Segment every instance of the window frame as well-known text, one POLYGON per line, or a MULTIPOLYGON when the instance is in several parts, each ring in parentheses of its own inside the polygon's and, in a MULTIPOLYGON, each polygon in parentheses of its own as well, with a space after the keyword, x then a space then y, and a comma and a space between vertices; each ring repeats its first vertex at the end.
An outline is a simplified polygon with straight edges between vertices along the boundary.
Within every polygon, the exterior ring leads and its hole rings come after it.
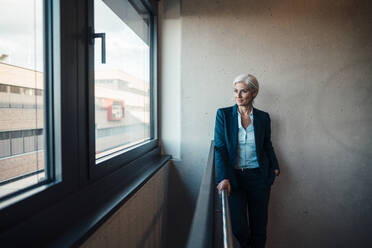
MULTIPOLYGON (((89 45, 87 41, 87 60, 88 68, 87 72, 88 110, 88 140, 89 180, 96 180, 124 166, 134 160, 142 156, 159 145, 158 139, 157 124, 157 59, 157 14, 153 12, 152 8, 143 1, 139 0, 128 0, 137 12, 140 9, 148 13, 150 21, 149 25, 150 47, 149 65, 150 85, 150 139, 97 159, 95 155, 96 149, 95 126, 95 101, 94 88, 95 84, 94 77, 94 43, 89 45)), ((94 4, 94 0, 88 0, 88 4, 87 9, 88 13, 87 18, 87 23, 88 27, 93 27, 89 29, 94 31, 94 4)))
MULTIPOLYGON (((48 179, 39 183, 23 188, 0 199, 0 217, 2 221, 0 225, 0 230, 12 227, 34 213, 45 208, 67 194, 78 185, 74 165, 65 162, 71 159, 77 146, 77 142, 72 142, 64 139, 73 128, 63 124, 62 114, 67 119, 73 118, 71 112, 68 108, 68 104, 71 103, 71 99, 63 99, 62 95, 69 95, 60 92, 65 88, 67 89, 69 85, 62 85, 61 81, 65 80, 65 76, 74 71, 64 65, 71 64, 71 58, 69 62, 63 62, 71 56, 70 52, 60 53, 61 50, 70 51, 62 46, 72 48, 71 44, 60 40, 64 33, 71 33, 69 25, 61 25, 64 21, 60 18, 61 4, 59 1, 47 0, 43 0, 43 6, 44 52, 44 92, 48 92, 44 96, 44 148, 46 152, 45 161, 45 171, 48 175, 48 179), (68 134, 62 137, 62 133, 68 134), (64 149, 64 155, 61 153, 64 149)), ((71 94, 75 90, 69 90, 71 94)), ((66 4, 72 6, 72 3, 66 4)))
POLYGON ((24 246, 28 245, 44 247, 55 246, 72 246, 81 242, 110 215, 114 213, 118 206, 126 201, 162 166, 169 160, 171 156, 162 156, 158 145, 157 130, 157 76, 156 57, 157 37, 157 2, 150 0, 131 0, 131 2, 141 2, 150 12, 153 25, 150 31, 152 41, 150 68, 151 93, 150 98, 152 102, 150 114, 153 139, 141 144, 127 152, 107 161, 109 166, 95 167, 95 172, 91 170, 90 158, 94 158, 95 166, 95 154, 90 154, 89 149, 89 108, 88 81, 88 69, 89 51, 87 33, 89 10, 89 0, 80 1, 70 0, 44 0, 46 12, 44 18, 54 17, 44 24, 48 42, 44 45, 46 50, 53 51, 53 56, 46 56, 45 64, 53 69, 50 74, 45 73, 45 77, 53 81, 53 86, 43 93, 46 98, 44 104, 53 105, 53 112, 46 113, 45 120, 45 125, 51 125, 53 129, 49 128, 43 133, 45 137, 54 136, 54 140, 47 149, 53 152, 52 156, 55 162, 55 176, 54 181, 28 189, 0 203, 0 239, 3 244, 12 244, 12 246, 24 246), (102 170, 96 168, 107 168, 102 170))
MULTIPOLYGON (((41 189, 48 188, 58 183, 54 168, 57 166, 54 159, 55 152, 54 147, 55 130, 55 119, 59 120, 58 109, 52 104, 48 104, 53 102, 55 92, 53 92, 54 85, 59 85, 58 77, 54 78, 55 73, 58 69, 59 56, 55 42, 57 40, 53 32, 58 31, 59 29, 59 18, 55 17, 54 15, 59 8, 58 5, 52 3, 52 0, 43 0, 43 25, 44 55, 44 90, 48 92, 47 97, 44 98, 44 119, 49 121, 44 123, 44 130, 47 135, 44 139, 45 149, 45 155, 44 170, 47 175, 46 180, 41 181, 32 185, 23 188, 0 198, 0 210, 4 209, 12 205, 16 202, 26 199, 37 192, 41 192, 41 189)), ((19 130, 11 131, 9 135, 10 141, 10 145, 12 148, 12 135, 19 134, 17 138, 22 138, 22 153, 25 153, 24 140, 26 131, 31 131, 27 129, 28 130, 19 130)), ((14 94, 24 94, 24 88, 19 86, 8 86, 9 90, 8 92, 14 94), (20 89, 18 93, 12 92, 12 90, 20 89)))

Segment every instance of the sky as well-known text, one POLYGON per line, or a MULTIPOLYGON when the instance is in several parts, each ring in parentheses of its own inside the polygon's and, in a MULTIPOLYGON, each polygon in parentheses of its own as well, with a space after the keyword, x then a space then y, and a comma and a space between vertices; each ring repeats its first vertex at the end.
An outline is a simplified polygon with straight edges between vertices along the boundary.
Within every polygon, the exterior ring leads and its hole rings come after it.
POLYGON ((5 54, 9 55, 9 63, 15 65, 35 70, 42 71, 43 69, 43 36, 42 13, 42 0, 0 0, 0 55, 5 54))
MULTIPOLYGON (((43 0, 0 0, 0 56, 3 54, 9 55, 9 64, 23 67, 39 71, 43 71, 43 4, 43 0)), ((101 0, 95 0, 95 32, 106 32, 106 65, 101 65, 101 52, 100 41, 96 40, 95 57, 95 70, 117 69, 128 73, 140 79, 148 81, 149 75, 149 46, 134 32, 101 0)), ((132 17, 137 18, 136 22, 142 22, 140 16, 135 13, 131 13, 132 17)), ((139 26, 145 30, 148 27, 144 24, 139 26)), ((132 11, 135 9, 126 9, 126 11, 132 11)))
MULTIPOLYGON (((96 39, 95 46, 95 68, 100 70, 111 69, 117 69, 122 70, 143 80, 148 81, 149 75, 149 46, 134 32, 101 0, 94 0, 95 6, 94 12, 95 18, 94 24, 96 33, 104 32, 106 35, 106 64, 101 64, 101 45, 100 41, 96 39)), ((134 12, 134 8, 129 8, 122 11, 127 11, 126 16, 133 18, 127 21, 142 22, 143 25, 139 25, 138 27, 146 30, 138 30, 139 32, 148 31, 147 27, 143 22, 140 16, 134 12)), ((115 11, 121 11, 120 9, 115 11)))

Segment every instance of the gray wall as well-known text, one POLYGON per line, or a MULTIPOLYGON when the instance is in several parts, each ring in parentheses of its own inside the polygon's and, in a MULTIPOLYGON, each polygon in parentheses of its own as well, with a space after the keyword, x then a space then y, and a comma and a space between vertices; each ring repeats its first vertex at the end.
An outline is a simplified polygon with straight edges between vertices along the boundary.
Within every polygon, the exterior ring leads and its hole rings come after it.
POLYGON ((169 162, 158 171, 127 201, 111 216, 79 247, 84 248, 100 248, 123 247, 137 248, 150 247, 160 248, 165 246, 166 239, 165 235, 166 215, 167 214, 166 207, 168 183, 167 184, 169 162))
POLYGON ((280 1, 218 0, 214 1, 200 0, 183 1, 181 6, 176 0, 162 0, 161 5, 160 35, 161 128, 160 134, 166 153, 176 154, 176 160, 170 172, 171 180, 169 196, 170 220, 170 246, 185 241, 202 174, 205 168, 209 143, 213 136, 216 108, 233 105, 231 80, 238 74, 248 72, 257 76, 262 87, 254 105, 272 114, 272 138, 283 172, 272 188, 270 211, 268 247, 367 247, 372 241, 369 231, 372 223, 372 66, 372 5, 367 1, 284 0, 280 1))

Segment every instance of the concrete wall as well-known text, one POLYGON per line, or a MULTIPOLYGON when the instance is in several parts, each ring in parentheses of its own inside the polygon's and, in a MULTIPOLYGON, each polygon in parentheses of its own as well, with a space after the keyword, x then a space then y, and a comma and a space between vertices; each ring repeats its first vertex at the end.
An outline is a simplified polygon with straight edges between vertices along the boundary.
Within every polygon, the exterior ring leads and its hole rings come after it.
MULTIPOLYGON (((164 153, 172 155, 172 161, 169 170, 169 183, 168 200, 167 247, 181 247, 186 243, 188 233, 191 223, 201 177, 202 171, 205 165, 199 163, 194 166, 181 158, 181 144, 183 132, 182 127, 183 114, 181 84, 181 59, 182 61, 181 52, 182 44, 181 35, 182 29, 181 6, 179 0, 163 0, 159 2, 159 45, 158 49, 159 63, 159 105, 160 109, 159 114, 159 135, 162 147, 164 153)), ((190 154, 186 158, 191 158, 196 155, 190 154)), ((207 143, 205 148, 210 147, 207 143)))
POLYGON ((164 166, 144 185, 121 207, 104 223, 103 223, 81 247, 83 248, 122 247, 138 248, 149 247, 160 248, 165 246, 165 237, 166 213, 168 170, 169 164, 164 166))
MULTIPOLYGON (((170 184, 170 207, 184 213, 178 219, 170 222, 169 231, 174 225, 178 228, 175 233, 170 232, 169 247, 186 240, 190 220, 207 158, 209 143, 213 136, 216 108, 233 105, 231 82, 236 75, 248 72, 256 75, 262 87, 256 101, 256 107, 269 112, 272 118, 272 138, 281 166, 282 174, 273 187, 270 208, 268 247, 366 247, 372 240, 368 231, 372 222, 372 151, 372 5, 367 1, 342 0, 338 1, 312 0, 253 1, 249 0, 190 0, 186 1, 162 0, 161 5, 161 81, 161 126, 171 125, 172 129, 164 128, 160 131, 166 153, 180 152, 171 172, 175 185, 170 184), (173 113, 166 113, 171 108, 173 113)), ((176 211, 168 213, 170 220, 177 215, 176 211)))

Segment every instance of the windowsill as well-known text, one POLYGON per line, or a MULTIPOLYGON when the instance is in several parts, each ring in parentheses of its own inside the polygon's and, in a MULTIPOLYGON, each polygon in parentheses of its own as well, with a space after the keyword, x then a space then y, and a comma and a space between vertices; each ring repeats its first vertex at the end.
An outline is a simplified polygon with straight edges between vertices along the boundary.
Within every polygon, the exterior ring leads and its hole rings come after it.
POLYGON ((117 147, 101 153, 99 156, 96 156, 96 164, 98 165, 104 162, 121 154, 127 153, 129 151, 136 149, 136 148, 148 143, 152 142, 153 141, 149 139, 145 139, 143 140, 134 142, 127 144, 126 145, 117 147))
POLYGON ((66 247, 75 246, 82 243, 109 217, 149 180, 170 158, 170 156, 160 154, 160 148, 158 147, 111 174, 106 176, 77 192, 60 201, 56 204, 46 209, 24 222, 1 234, 0 237, 2 244, 10 244, 13 246, 26 246, 32 244, 32 246, 49 247, 66 247), (122 180, 125 176, 126 180, 122 180))

